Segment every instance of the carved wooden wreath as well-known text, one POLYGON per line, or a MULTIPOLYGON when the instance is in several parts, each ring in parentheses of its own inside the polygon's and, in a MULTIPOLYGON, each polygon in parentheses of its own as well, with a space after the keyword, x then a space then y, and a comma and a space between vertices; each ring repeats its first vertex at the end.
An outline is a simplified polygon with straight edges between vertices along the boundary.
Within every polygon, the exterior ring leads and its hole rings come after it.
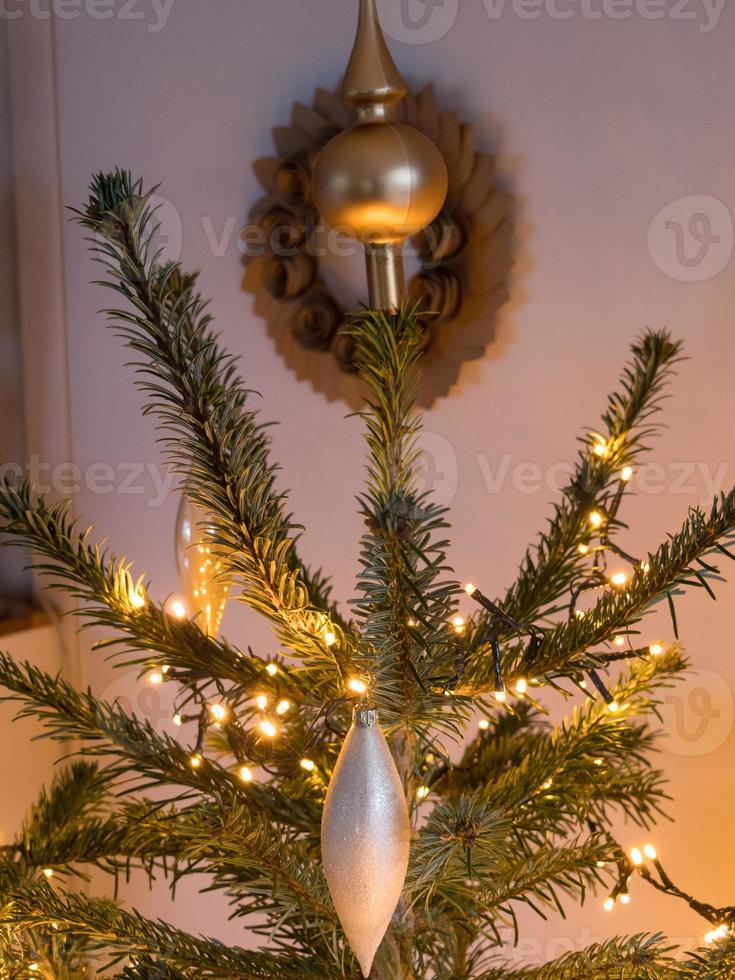
MULTIPOLYGON (((318 89, 311 109, 296 102, 293 108, 291 126, 273 129, 277 157, 258 160, 253 168, 266 193, 251 210, 250 223, 241 232, 247 268, 243 287, 256 294, 255 311, 266 319, 270 333, 291 370, 330 399, 340 398, 355 408, 362 403, 360 387, 354 375, 354 350, 344 328, 346 314, 321 274, 319 258, 333 234, 321 221, 311 199, 311 163, 322 145, 350 124, 349 112, 335 94, 318 89)), ((493 337, 497 312, 507 298, 507 282, 512 262, 511 197, 494 184, 494 157, 476 151, 474 127, 460 122, 456 113, 437 111, 433 86, 427 86, 415 96, 409 94, 399 105, 399 119, 423 131, 435 141, 445 158, 450 176, 447 203, 433 224, 412 241, 421 265, 407 286, 410 294, 430 315, 425 318, 425 349, 420 404, 425 407, 447 392, 456 381, 463 361, 481 357, 493 337)))

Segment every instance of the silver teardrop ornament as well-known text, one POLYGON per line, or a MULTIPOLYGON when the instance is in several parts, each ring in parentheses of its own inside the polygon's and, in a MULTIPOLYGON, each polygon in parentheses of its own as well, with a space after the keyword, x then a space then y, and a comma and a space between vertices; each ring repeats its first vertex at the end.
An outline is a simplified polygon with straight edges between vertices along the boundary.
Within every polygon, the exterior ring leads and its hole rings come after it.
POLYGON ((400 899, 408 866, 410 842, 410 824, 407 805, 401 781, 374 709, 355 709, 352 727, 346 737, 331 779, 323 812, 321 832, 322 859, 327 884, 346 937, 359 963, 364 976, 368 978, 374 957, 400 899))

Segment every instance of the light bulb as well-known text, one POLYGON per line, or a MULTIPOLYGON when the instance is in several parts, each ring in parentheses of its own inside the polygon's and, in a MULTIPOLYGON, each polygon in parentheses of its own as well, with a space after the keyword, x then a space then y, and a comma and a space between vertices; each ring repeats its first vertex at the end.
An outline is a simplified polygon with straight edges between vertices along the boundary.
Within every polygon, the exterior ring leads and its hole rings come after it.
POLYGON ((467 583, 464 587, 465 592, 470 596, 474 594, 476 590, 476 586, 471 583, 467 583))
POLYGON ((260 724, 259 728, 262 734, 269 738, 274 738, 277 734, 278 730, 275 724, 270 719, 265 719, 260 724))
POLYGON ((609 711, 612 713, 616 713, 619 711, 620 707, 617 701, 613 700, 613 701, 609 702, 607 706, 609 711))
POLYGON ((650 844, 646 844, 643 849, 645 856, 650 860, 657 860, 657 852, 654 846, 650 844))
POLYGON ((613 642, 615 646, 620 647, 624 646, 625 642, 625 637, 620 635, 615 636, 613 642))
POLYGON ((47 879, 51 879, 53 877, 54 873, 53 869, 47 867, 43 869, 43 874, 47 879))
POLYGON ((268 696, 264 694, 260 694, 256 696, 255 701, 257 707, 260 711, 264 711, 268 704, 268 696))
POLYGON ((611 576, 610 580, 613 585, 617 587, 621 587, 625 585, 628 580, 628 576, 626 572, 622 571, 618 571, 611 576))
POLYGON ((416 627, 417 623, 413 618, 408 618, 407 621, 407 627, 412 628, 416 627))
POLYGON ((335 633, 331 631, 326 631, 323 635, 324 643, 329 647, 335 644, 337 639, 335 633))
POLYGON ((604 901, 603 907, 605 911, 609 912, 613 910, 615 905, 615 900, 610 896, 604 901))
POLYGON ((173 724, 178 727, 182 726, 183 720, 181 714, 175 713, 172 718, 173 724))
POLYGON ((525 678, 521 678, 516 682, 515 689, 517 694, 522 695, 526 693, 528 686, 527 682, 525 678))
POLYGON ((599 511, 595 510, 590 513, 589 518, 589 522, 593 527, 598 528, 603 524, 603 516, 599 511))
POLYGON ((429 794, 430 790, 428 786, 422 785, 417 788, 416 793, 417 799, 421 800, 425 799, 429 794))
POLYGON ((291 706, 289 700, 283 699, 278 702, 276 709, 277 715, 282 715, 286 714, 289 710, 291 706))
POLYGON ((631 466, 625 466, 622 470, 620 476, 621 481, 628 482, 632 478, 633 474, 633 470, 631 466))
POLYGON ((148 680, 151 685, 156 686, 161 684, 163 680, 163 673, 159 670, 155 670, 150 672, 148 676, 148 680))
POLYGON ((253 777, 251 769, 248 766, 244 765, 240 767, 238 774, 241 781, 245 783, 250 783, 253 779, 253 777))
POLYGON ((361 678, 353 677, 348 680, 347 685, 348 690, 356 694, 361 695, 367 691, 367 684, 361 678))
POLYGON ((659 656, 664 652, 664 648, 662 644, 656 642, 649 645, 649 651, 651 655, 655 656, 659 656))
POLYGON ((631 859, 633 864, 638 867, 642 865, 644 861, 643 855, 640 849, 635 846, 631 851, 631 859))
POLYGON ((200 767, 202 763, 202 756, 198 754, 194 754, 190 756, 189 763, 192 769, 196 769, 200 767))
POLYGON ((487 719, 481 719, 478 726, 480 730, 485 731, 489 730, 490 724, 487 719))
POLYGON ((600 458, 604 458, 608 453, 608 447, 606 442, 598 439, 595 443, 593 447, 593 453, 600 458))
POLYGON ((549 778, 542 784, 542 788, 546 790, 548 790, 552 787, 553 783, 553 778, 549 778))
POLYGON ((593 760, 593 764, 598 767, 600 767, 604 764, 604 760, 601 758, 597 758, 593 760))
POLYGON ((181 599, 175 598, 169 602, 169 611, 174 618, 181 619, 186 618, 186 607, 184 603, 181 599))
POLYGON ((621 904, 625 905, 629 904, 631 900, 631 896, 627 893, 622 893, 619 897, 621 904))
POLYGON ((266 665, 266 671, 271 677, 275 676, 278 672, 278 666, 274 663, 271 662, 266 665))
POLYGON ((315 763, 311 759, 307 758, 302 758, 300 761, 301 768, 308 772, 312 772, 315 768, 315 763))
POLYGON ((582 543, 578 545, 578 552, 582 555, 586 555, 589 553, 590 549, 589 545, 585 544, 586 543, 582 543))
POLYGON ((494 697, 498 703, 505 703, 507 699, 507 694, 505 690, 499 690, 494 692, 494 697))
POLYGON ((218 722, 224 721, 228 713, 226 707, 219 703, 214 703, 209 705, 209 710, 213 718, 218 722))

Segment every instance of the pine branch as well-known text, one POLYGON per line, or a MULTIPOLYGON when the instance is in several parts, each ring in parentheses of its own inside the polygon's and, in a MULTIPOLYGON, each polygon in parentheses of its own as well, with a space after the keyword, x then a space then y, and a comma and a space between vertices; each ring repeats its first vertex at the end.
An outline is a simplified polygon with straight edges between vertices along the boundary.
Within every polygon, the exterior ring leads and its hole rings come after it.
POLYGON ((211 318, 196 287, 196 277, 183 272, 178 264, 159 265, 151 243, 157 229, 148 191, 126 171, 94 177, 89 200, 77 219, 97 237, 90 239, 109 278, 102 282, 126 298, 132 309, 109 309, 108 315, 137 357, 138 385, 147 397, 146 413, 156 415, 169 465, 186 480, 186 493, 209 514, 216 532, 212 538, 224 566, 242 584, 242 599, 273 622, 280 641, 295 653, 330 670, 350 660, 350 639, 338 626, 332 610, 317 610, 310 597, 304 571, 295 554, 293 532, 296 528, 285 510, 285 495, 275 488, 276 466, 270 461, 267 428, 246 405, 249 393, 236 374, 235 360, 222 349, 210 328, 211 318), (338 633, 339 645, 325 642, 327 633, 338 633))
MULTIPOLYGON (((236 947, 228 947, 218 941, 195 937, 160 921, 151 921, 136 913, 125 912, 108 901, 90 899, 71 892, 56 892, 44 883, 23 885, 0 913, 0 926, 12 933, 42 927, 49 928, 55 921, 59 935, 69 935, 87 940, 90 947, 108 950, 105 958, 111 966, 131 955, 141 954, 158 958, 176 969, 197 970, 197 975, 219 980, 244 979, 284 980, 293 977, 294 958, 262 952, 252 952, 236 947)), ((317 970, 299 960, 299 975, 314 978, 339 975, 334 970, 331 974, 321 963, 317 970)))
POLYGON ((614 939, 602 944, 593 945, 582 951, 567 954, 559 959, 541 966, 522 969, 496 968, 484 972, 476 980, 613 980, 675 980, 674 961, 671 956, 672 946, 667 946, 660 935, 638 935, 630 938, 614 939))
POLYGON ((416 390, 421 331, 413 309, 405 307, 398 316, 366 312, 353 325, 360 376, 368 390, 368 407, 363 413, 368 450, 367 487, 359 502, 368 531, 363 536, 357 589, 362 595, 355 602, 364 638, 370 646, 369 668, 374 698, 384 723, 406 729, 404 754, 411 755, 414 732, 425 732, 431 726, 457 731, 462 718, 461 703, 446 699, 445 692, 459 670, 457 643, 449 625, 458 590, 456 583, 445 579, 447 542, 436 535, 446 529, 445 509, 434 504, 417 487, 416 463, 419 453, 416 442, 421 420, 412 411, 416 390))

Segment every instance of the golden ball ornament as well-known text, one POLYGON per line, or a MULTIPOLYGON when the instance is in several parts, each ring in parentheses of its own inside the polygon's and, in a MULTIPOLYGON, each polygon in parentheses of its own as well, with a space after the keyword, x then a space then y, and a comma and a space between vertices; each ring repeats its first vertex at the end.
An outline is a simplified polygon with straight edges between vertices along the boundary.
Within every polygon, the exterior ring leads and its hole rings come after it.
POLYGON ((429 225, 438 215, 444 203, 448 187, 448 175, 444 158, 434 143, 418 130, 399 122, 368 122, 357 125, 333 138, 316 157, 313 175, 313 196, 320 215, 333 228, 365 244, 399 244, 429 225))

